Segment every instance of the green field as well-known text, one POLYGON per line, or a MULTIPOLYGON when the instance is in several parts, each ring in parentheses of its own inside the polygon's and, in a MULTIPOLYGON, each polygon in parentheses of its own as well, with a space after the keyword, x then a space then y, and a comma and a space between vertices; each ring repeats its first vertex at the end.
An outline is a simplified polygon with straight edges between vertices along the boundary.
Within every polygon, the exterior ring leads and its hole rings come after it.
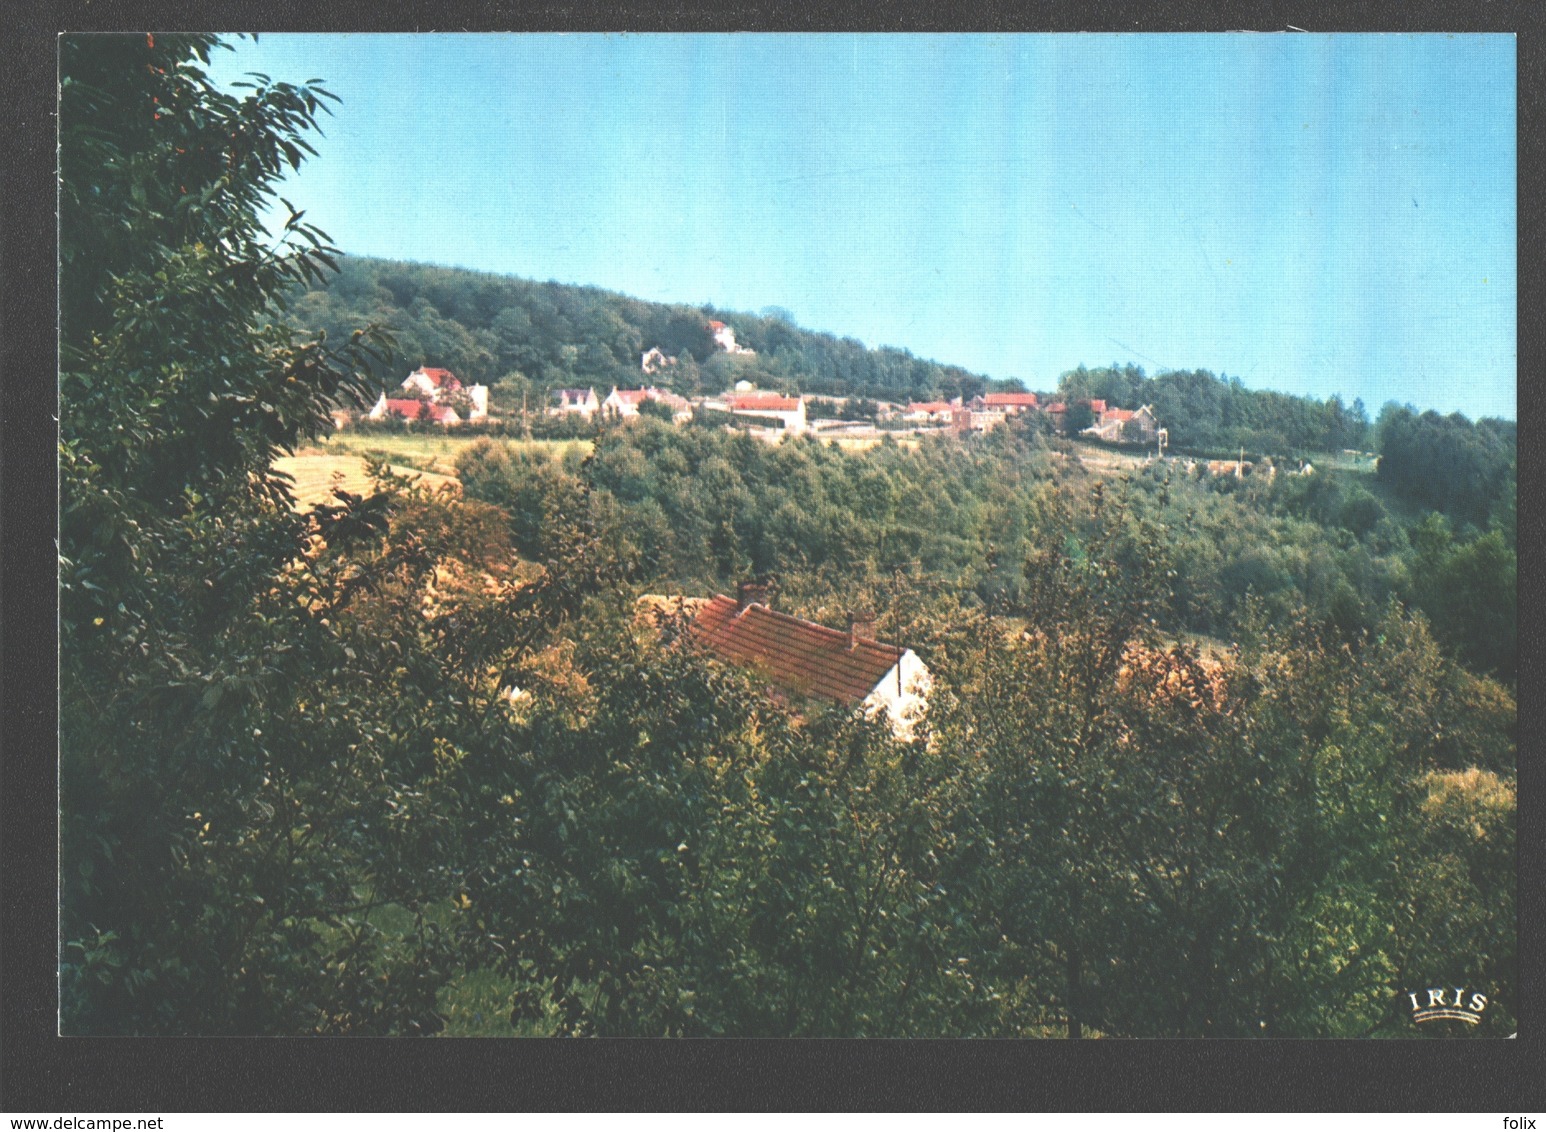
MULTIPOLYGON (((418 434, 368 434, 341 432, 330 437, 323 446, 328 453, 338 455, 384 455, 391 463, 409 466, 419 470, 449 475, 456 475, 455 460, 464 449, 484 438, 473 436, 418 434)), ((491 442, 509 447, 549 452, 555 459, 561 458, 572 448, 588 454, 593 444, 588 440, 529 440, 495 437, 491 442)))

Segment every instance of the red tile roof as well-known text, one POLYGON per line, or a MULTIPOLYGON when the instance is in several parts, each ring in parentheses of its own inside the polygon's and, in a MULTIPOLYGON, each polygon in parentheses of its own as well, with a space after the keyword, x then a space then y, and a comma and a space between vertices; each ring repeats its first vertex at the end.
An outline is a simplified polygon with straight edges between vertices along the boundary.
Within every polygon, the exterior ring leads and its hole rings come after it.
POLYGON ((715 320, 716 321, 710 321, 707 325, 712 330, 716 330, 723 329, 726 325, 724 322, 715 320))
POLYGON ((1106 402, 1102 399, 1091 399, 1088 403, 1092 411, 1097 414, 1105 413, 1106 409, 1106 402))
POLYGON ((1066 404, 1062 402, 1052 402, 1045 406, 1045 411, 1052 414, 1058 414, 1067 412, 1066 404))
POLYGON ((908 412, 919 412, 938 413, 949 412, 955 407, 949 402, 939 401, 931 402, 910 402, 908 408, 908 412))
POLYGON ((409 420, 428 420, 440 423, 452 423, 459 422, 460 418, 450 406, 436 405, 415 399, 388 399, 385 404, 389 414, 396 413, 409 420))
POLYGON ((796 618, 754 603, 739 611, 737 600, 719 594, 701 608, 689 631, 700 645, 722 659, 752 669, 786 694, 819 697, 852 707, 866 698, 904 654, 903 648, 860 638, 850 650, 848 633, 796 618))
POLYGON ((387 399, 386 404, 388 412, 398 414, 410 420, 418 419, 426 404, 416 399, 387 399))
POLYGON ((1033 393, 1025 393, 1007 392, 1005 393, 989 393, 984 396, 984 405, 989 406, 1022 407, 1035 407, 1038 402, 1037 395, 1033 393))
POLYGON ((1113 421, 1125 422, 1132 419, 1136 415, 1135 411, 1122 409, 1112 409, 1105 411, 1102 415, 1102 423, 1113 421))
POLYGON ((777 411, 795 411, 799 409, 800 403, 799 398, 767 393, 747 393, 731 395, 725 401, 733 411, 746 410, 777 411))

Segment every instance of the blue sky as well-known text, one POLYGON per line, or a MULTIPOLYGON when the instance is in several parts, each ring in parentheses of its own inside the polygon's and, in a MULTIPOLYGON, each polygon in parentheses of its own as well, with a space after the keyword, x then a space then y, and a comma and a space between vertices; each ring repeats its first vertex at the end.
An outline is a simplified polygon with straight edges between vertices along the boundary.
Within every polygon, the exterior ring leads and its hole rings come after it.
POLYGON ((1147 372, 1196 367, 1241 377, 1249 387, 1364 400, 1372 415, 1386 399, 1478 416, 1516 416, 1516 233, 1515 38, 1507 35, 1288 35, 272 35, 218 54, 213 73, 224 81, 251 69, 294 82, 320 76, 342 100, 313 159, 284 191, 346 251, 599 286, 652 300, 709 303, 731 311, 783 307, 803 326, 896 347, 1045 390, 1078 364, 1137 363, 1147 372))

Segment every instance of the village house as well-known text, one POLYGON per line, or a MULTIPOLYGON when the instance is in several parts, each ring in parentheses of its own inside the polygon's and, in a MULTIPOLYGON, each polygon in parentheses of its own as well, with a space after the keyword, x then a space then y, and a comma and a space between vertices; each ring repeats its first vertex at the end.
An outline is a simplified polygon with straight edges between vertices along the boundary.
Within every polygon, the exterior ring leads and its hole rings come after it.
POLYGON ((935 424, 950 423, 955 406, 947 401, 934 401, 930 402, 910 402, 903 417, 905 421, 923 424, 935 424))
POLYGON ((646 400, 654 401, 673 409, 673 421, 680 422, 690 418, 693 412, 687 400, 671 392, 649 387, 633 390, 619 390, 615 388, 601 404, 601 413, 623 420, 639 417, 639 406, 646 400))
POLYGON ((739 345, 736 341, 734 328, 721 321, 715 320, 708 323, 707 328, 710 332, 716 345, 721 351, 733 355, 755 355, 755 350, 739 345))
POLYGON ((592 419, 601 408, 593 388, 585 389, 559 389, 554 391, 554 404, 546 410, 548 416, 560 416, 571 413, 576 413, 588 419, 592 419))
POLYGON ((767 681, 774 691, 789 700, 815 699, 864 710, 871 718, 885 717, 897 738, 911 739, 915 723, 925 710, 932 679, 926 664, 910 649, 873 640, 870 621, 853 615, 846 631, 820 625, 773 610, 766 603, 766 587, 742 582, 736 599, 721 594, 700 605, 688 628, 690 639, 719 659, 749 669, 767 681))
POLYGON ((383 420, 394 416, 410 421, 422 420, 444 425, 461 424, 461 417, 448 405, 438 405, 426 399, 412 398, 388 398, 383 394, 367 415, 370 420, 383 420))
POLYGON ((658 347, 653 347, 642 355, 641 362, 641 371, 646 374, 654 374, 668 367, 676 365, 678 360, 676 356, 668 356, 658 347))
POLYGON ((1093 425, 1085 429, 1083 433, 1111 442, 1153 443, 1158 433, 1158 423, 1151 406, 1146 405, 1136 410, 1106 409, 1103 402, 1091 401, 1092 411, 1098 402, 1102 406, 1093 425))
MULTIPOLYGON (((745 392, 726 395, 722 401, 724 410, 741 417, 778 421, 785 432, 794 435, 804 434, 807 428, 807 420, 805 400, 803 396, 789 396, 766 392, 745 392)), ((710 408, 719 406, 710 404, 710 408)))
POLYGON ((458 424, 463 419, 454 406, 459 403, 466 409, 468 422, 479 421, 487 418, 488 388, 480 384, 464 386, 449 369, 421 367, 407 376, 400 387, 407 397, 389 398, 384 392, 366 416, 370 419, 379 421, 395 414, 409 420, 430 420, 443 424, 458 424))
POLYGON ((1003 393, 988 393, 973 399, 972 408, 980 412, 996 412, 1008 415, 1012 415, 1035 410, 1038 406, 1037 394, 1031 393, 1005 392, 1003 393))
POLYGON ((986 432, 1004 423, 1006 415, 1003 411, 975 409, 953 404, 950 419, 950 424, 953 431, 958 434, 970 432, 986 432))

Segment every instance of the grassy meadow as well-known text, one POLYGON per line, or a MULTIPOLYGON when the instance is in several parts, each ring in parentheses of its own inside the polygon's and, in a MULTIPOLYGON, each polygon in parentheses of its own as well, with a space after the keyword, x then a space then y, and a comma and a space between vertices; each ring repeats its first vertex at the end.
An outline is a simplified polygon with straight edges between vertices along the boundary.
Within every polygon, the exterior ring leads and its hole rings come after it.
MULTIPOLYGON (((390 462, 422 471, 454 476, 456 459, 464 449, 484 438, 452 434, 409 434, 339 432, 333 435, 323 445, 328 454, 384 457, 390 462)), ((512 448, 545 451, 560 459, 572 448, 587 453, 592 449, 592 441, 582 439, 560 440, 534 440, 510 438, 492 438, 494 442, 512 448)))

